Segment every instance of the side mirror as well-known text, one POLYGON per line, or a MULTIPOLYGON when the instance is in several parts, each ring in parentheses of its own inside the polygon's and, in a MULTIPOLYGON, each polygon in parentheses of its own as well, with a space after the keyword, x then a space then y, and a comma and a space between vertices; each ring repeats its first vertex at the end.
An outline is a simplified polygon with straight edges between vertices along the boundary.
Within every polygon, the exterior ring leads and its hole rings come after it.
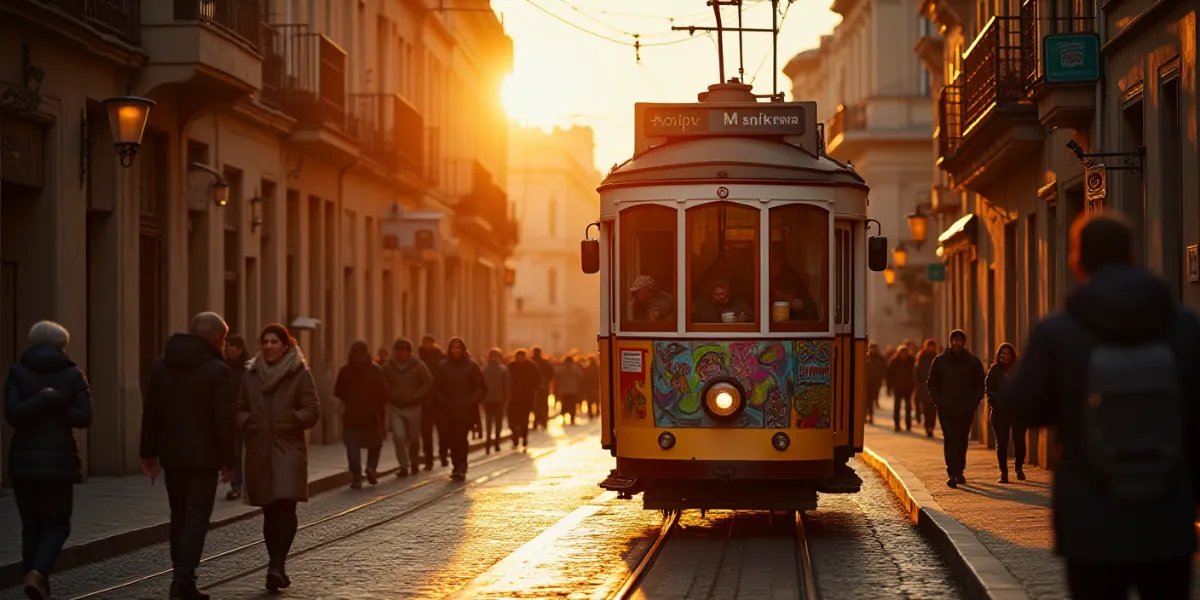
POLYGON ((884 271, 888 265, 888 251, 887 238, 882 236, 870 236, 868 239, 868 266, 871 271, 876 272, 884 271))
POLYGON ((581 242, 580 250, 581 252, 581 264, 583 273, 588 274, 594 274, 599 272, 600 268, 600 247, 599 240, 586 239, 581 242))

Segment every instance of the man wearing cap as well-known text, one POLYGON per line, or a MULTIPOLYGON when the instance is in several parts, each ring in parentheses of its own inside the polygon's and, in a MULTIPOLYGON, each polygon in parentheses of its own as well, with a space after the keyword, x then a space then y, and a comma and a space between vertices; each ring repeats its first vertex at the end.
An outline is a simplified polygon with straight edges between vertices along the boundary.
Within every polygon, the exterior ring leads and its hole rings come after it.
POLYGON ((950 335, 950 346, 932 361, 926 386, 940 416, 944 439, 944 455, 949 478, 947 484, 951 489, 966 482, 964 474, 969 437, 976 410, 984 395, 985 376, 982 362, 966 348, 966 334, 962 329, 956 329, 950 335))
POLYGON ((637 277, 629 290, 632 297, 628 309, 628 319, 632 321, 671 321, 674 311, 674 300, 670 294, 658 288, 657 282, 651 276, 643 275, 637 277))

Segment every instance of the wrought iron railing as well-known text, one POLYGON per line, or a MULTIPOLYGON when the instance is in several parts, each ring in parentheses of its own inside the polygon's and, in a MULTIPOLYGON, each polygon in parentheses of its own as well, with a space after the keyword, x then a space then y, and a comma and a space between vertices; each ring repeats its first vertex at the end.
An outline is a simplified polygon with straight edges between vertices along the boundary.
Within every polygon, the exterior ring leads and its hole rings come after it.
POLYGON ((961 99, 962 89, 959 84, 960 78, 951 85, 945 86, 941 91, 938 102, 938 120, 936 134, 938 145, 939 158, 952 158, 958 150, 963 133, 962 120, 962 104, 961 99))
POLYGON ((265 13, 261 0, 174 0, 174 19, 179 20, 196 20, 220 27, 245 41, 257 50, 262 48, 262 35, 261 24, 265 13))
POLYGON ((440 128, 436 126, 432 126, 427 128, 426 138, 427 137, 425 161, 426 169, 425 173, 427 181, 432 185, 438 185, 441 180, 441 135, 440 128))
POLYGON ((301 28, 306 26, 300 25, 292 26, 274 26, 263 23, 261 27, 263 44, 262 85, 260 100, 265 104, 277 109, 283 108, 287 66, 285 56, 285 45, 283 41, 283 37, 287 27, 294 27, 301 28))
POLYGON ((993 107, 1001 103, 1018 101, 1025 96, 1025 83, 1022 65, 1022 52, 1021 17, 993 17, 963 56, 962 97, 964 131, 968 129, 993 107))
POLYGON ((867 125, 866 105, 856 104, 854 105, 839 105, 834 115, 829 121, 826 132, 829 140, 833 140, 849 131, 858 131, 866 129, 867 125))
POLYGON ((63 11, 100 31, 117 37, 135 45, 140 44, 141 0, 41 0, 45 3, 59 6, 63 11))
POLYGON ((1031 91, 1042 82, 1044 74, 1044 50, 1043 39, 1048 35, 1064 33, 1093 33, 1095 29, 1095 18, 1074 16, 1063 17, 1044 13, 1045 9, 1054 7, 1044 6, 1040 0, 1026 0, 1022 5, 1021 21, 1022 53, 1022 68, 1023 78, 1027 91, 1031 91))
POLYGON ((476 159, 471 166, 471 190, 456 207, 457 212, 467 215, 479 217, 491 224, 493 231, 499 234, 506 235, 510 226, 510 219, 508 213, 508 201, 507 196, 501 188, 496 184, 492 174, 476 159))
POLYGON ((423 175, 421 160, 424 137, 424 129, 419 113, 415 117, 419 123, 413 124, 414 111, 398 94, 358 94, 353 96, 353 101, 350 133, 360 141, 364 153, 377 162, 391 168, 402 167, 416 170, 418 174, 423 175))
POLYGON ((264 51, 264 100, 276 99, 283 110, 304 124, 327 124, 342 128, 347 127, 346 84, 346 53, 326 36, 308 31, 308 26, 301 24, 271 25, 273 31, 269 38, 271 46, 264 51))

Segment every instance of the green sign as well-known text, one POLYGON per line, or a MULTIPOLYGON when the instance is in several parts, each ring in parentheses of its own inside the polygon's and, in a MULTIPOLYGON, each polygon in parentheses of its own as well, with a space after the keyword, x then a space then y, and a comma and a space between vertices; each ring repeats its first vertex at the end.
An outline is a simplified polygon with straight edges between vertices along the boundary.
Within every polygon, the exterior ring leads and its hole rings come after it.
POLYGON ((735 107, 705 107, 693 105, 659 106, 648 108, 643 115, 643 130, 649 137, 663 137, 730 134, 756 134, 801 135, 805 132, 806 115, 803 107, 793 104, 757 106, 753 104, 735 107))
POLYGON ((944 263, 938 262, 928 264, 927 269, 927 277, 930 282, 944 282, 946 278, 946 268, 944 263))
POLYGON ((1043 48, 1044 82, 1049 83, 1084 83, 1097 81, 1100 76, 1100 45, 1098 35, 1091 33, 1070 33, 1066 34, 1048 34, 1043 39, 1043 48))

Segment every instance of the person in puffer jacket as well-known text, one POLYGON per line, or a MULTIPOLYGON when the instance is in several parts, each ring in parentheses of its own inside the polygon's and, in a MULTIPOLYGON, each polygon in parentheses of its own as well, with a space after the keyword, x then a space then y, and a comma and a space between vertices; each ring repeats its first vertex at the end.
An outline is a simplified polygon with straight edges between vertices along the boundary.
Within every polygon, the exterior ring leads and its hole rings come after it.
POLYGON ((447 345, 447 357, 439 363, 435 378, 435 388, 440 408, 444 417, 453 468, 451 478, 457 481, 465 480, 467 465, 468 437, 478 415, 479 407, 487 392, 487 386, 479 366, 471 357, 463 340, 454 336, 447 345))

